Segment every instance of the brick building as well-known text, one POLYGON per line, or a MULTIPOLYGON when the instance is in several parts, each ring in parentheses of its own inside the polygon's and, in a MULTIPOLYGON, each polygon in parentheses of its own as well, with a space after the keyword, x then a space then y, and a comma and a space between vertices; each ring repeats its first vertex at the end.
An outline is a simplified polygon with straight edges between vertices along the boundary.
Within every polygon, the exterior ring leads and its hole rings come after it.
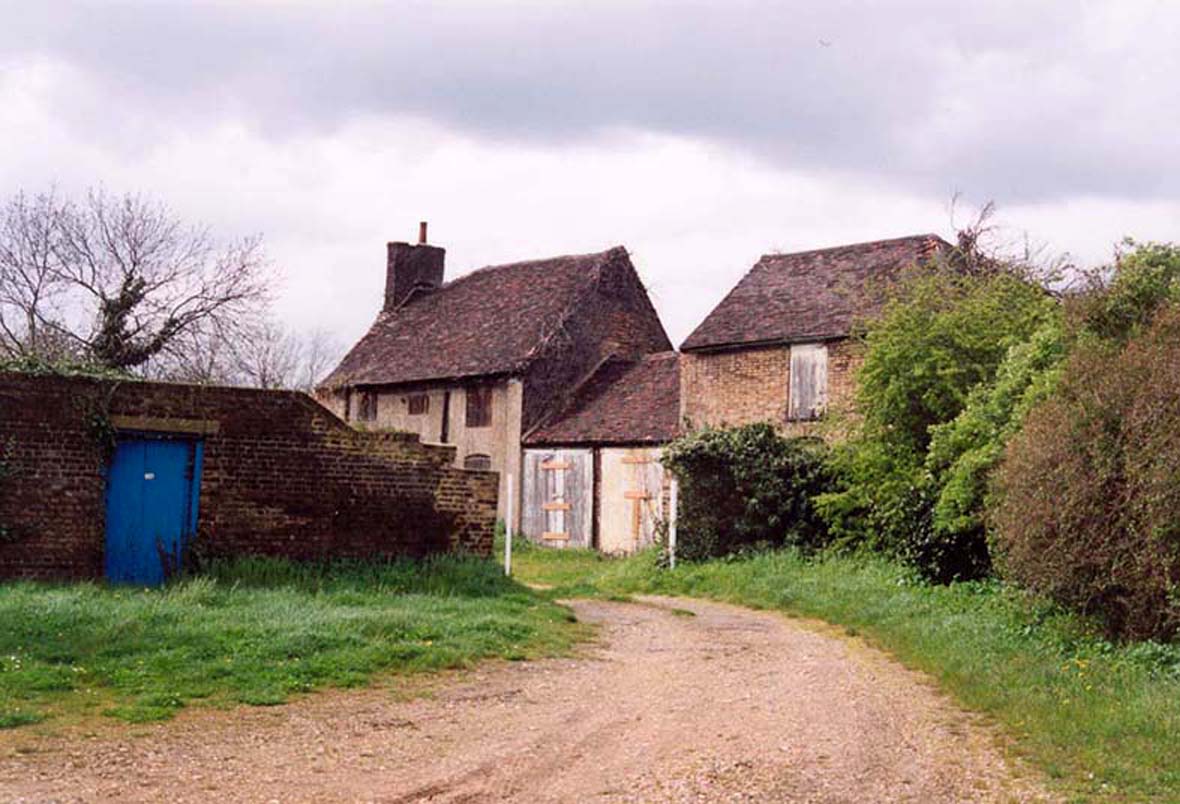
POLYGON ((605 362, 671 350, 671 345, 625 249, 619 246, 600 253, 558 257, 484 268, 444 283, 444 249, 426 244, 424 229, 419 244, 388 243, 384 302, 375 322, 317 391, 317 397, 347 421, 361 428, 394 429, 417 433, 423 441, 453 445, 455 465, 501 472, 500 516, 507 514, 509 473, 518 479, 514 494, 519 495, 523 437, 554 411, 565 407, 574 391, 605 362))
POLYGON ((688 427, 770 421, 791 435, 815 434, 824 411, 847 407, 851 401, 853 373, 862 360, 857 344, 850 336, 856 320, 879 309, 883 287, 904 268, 929 261, 952 247, 936 235, 925 234, 790 254, 765 254, 681 345, 680 421, 688 427))
POLYGON ((454 550, 491 554, 498 481, 494 473, 454 468, 455 447, 423 445, 412 433, 358 433, 303 393, 0 373, 0 577, 97 578, 156 584, 183 562, 190 545, 209 556, 266 555, 303 559, 421 555, 454 550))

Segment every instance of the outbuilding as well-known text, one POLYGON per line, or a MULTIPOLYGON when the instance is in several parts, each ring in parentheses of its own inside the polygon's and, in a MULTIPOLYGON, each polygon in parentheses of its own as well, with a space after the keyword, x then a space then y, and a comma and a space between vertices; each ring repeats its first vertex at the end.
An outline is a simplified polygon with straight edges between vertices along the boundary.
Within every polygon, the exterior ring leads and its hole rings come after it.
POLYGON ((670 478, 661 462, 663 447, 678 435, 680 376, 677 352, 665 351, 633 359, 610 358, 602 362, 578 390, 568 405, 524 437, 522 533, 532 541, 555 547, 593 547, 607 554, 629 554, 655 543, 668 511, 667 492, 670 478))

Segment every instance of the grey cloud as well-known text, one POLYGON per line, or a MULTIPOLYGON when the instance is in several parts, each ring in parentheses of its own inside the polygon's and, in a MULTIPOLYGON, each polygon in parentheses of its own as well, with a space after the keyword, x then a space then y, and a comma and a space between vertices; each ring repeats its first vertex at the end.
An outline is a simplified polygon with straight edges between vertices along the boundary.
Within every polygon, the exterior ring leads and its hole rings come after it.
MULTIPOLYGON (((1165 2, 1135 8, 1141 19, 1125 42, 1102 28, 1096 6, 1062 0, 1052 3, 854 3, 448 4, 404 3, 354 8, 147 4, 58 4, 22 13, 0 32, 0 65, 36 54, 71 62, 91 76, 111 99, 111 109, 141 109, 181 126, 223 119, 246 119, 274 138, 334 127, 360 115, 418 115, 488 138, 549 143, 596 137, 615 126, 716 139, 793 169, 861 175, 943 197, 955 189, 1009 203, 1085 195, 1174 197, 1180 157, 1175 131, 1180 120, 1180 59, 1169 46, 1180 32, 1180 14, 1165 2)), ((97 128, 115 130, 118 121, 98 121, 97 128)), ((96 125, 89 113, 77 124, 96 125)))

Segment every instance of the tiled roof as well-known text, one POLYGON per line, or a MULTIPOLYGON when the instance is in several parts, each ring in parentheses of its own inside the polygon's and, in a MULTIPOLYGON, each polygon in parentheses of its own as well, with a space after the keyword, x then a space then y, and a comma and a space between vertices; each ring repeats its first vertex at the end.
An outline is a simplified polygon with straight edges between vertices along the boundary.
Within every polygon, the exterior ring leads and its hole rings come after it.
POLYGON ((872 280, 887 280, 899 270, 952 247, 934 233, 789 254, 765 254, 683 343, 682 350, 706 349, 732 345, 830 339, 847 336, 854 317, 871 311, 879 302, 865 287, 872 280))
POLYGON ((578 390, 565 410, 529 435, 525 440, 527 445, 664 443, 675 438, 678 432, 680 387, 678 353, 662 352, 648 355, 636 361, 608 360, 578 390))
POLYGON ((559 257, 483 268, 444 284, 436 290, 417 294, 392 312, 381 312, 374 324, 321 385, 328 388, 350 385, 381 385, 521 372, 582 293, 593 283, 602 267, 618 260, 629 261, 625 248, 617 247, 600 253, 559 257))

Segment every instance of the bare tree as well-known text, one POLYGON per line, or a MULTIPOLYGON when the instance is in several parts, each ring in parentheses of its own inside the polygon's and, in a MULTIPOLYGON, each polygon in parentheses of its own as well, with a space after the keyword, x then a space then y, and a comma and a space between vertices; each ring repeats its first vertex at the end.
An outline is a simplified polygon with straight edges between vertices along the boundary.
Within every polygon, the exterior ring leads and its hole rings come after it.
POLYGON ((255 330, 252 336, 239 342, 234 352, 234 381, 238 384, 270 389, 293 388, 300 361, 300 344, 289 332, 273 322, 267 322, 255 330))
POLYGON ((344 350, 342 343, 334 336, 320 328, 309 333, 302 343, 302 363, 296 386, 300 390, 311 393, 317 386, 339 362, 343 356, 344 350))
POLYGON ((283 388, 312 392, 317 384, 338 361, 342 351, 337 340, 325 331, 316 330, 301 336, 268 321, 250 337, 242 340, 235 352, 234 366, 230 382, 264 388, 283 388))
POLYGON ((107 367, 153 374, 182 375, 209 360, 201 351, 215 348, 217 340, 241 333, 264 320, 269 296, 268 269, 258 237, 222 244, 215 242, 206 228, 185 226, 163 205, 132 194, 117 198, 93 190, 81 204, 63 200, 51 192, 30 200, 19 194, 6 205, 0 225, 0 331, 4 350, 11 354, 53 357, 62 350, 107 367))
POLYGON ((958 269, 970 274, 982 275, 1000 272, 1012 273, 1049 289, 1060 284, 1063 278, 1077 271, 1068 253, 1052 254, 1045 245, 1032 243, 1026 231, 1014 234, 995 222, 997 207, 993 201, 986 202, 961 229, 955 223, 960 197, 956 192, 950 203, 950 218, 952 227, 956 229, 956 242, 953 257, 958 269))
POLYGON ((50 326, 43 325, 43 321, 57 316, 63 291, 56 255, 60 242, 58 219, 59 204, 53 192, 30 199, 21 192, 9 200, 0 214, 0 354, 8 356, 43 356, 55 358, 70 345, 50 326))

